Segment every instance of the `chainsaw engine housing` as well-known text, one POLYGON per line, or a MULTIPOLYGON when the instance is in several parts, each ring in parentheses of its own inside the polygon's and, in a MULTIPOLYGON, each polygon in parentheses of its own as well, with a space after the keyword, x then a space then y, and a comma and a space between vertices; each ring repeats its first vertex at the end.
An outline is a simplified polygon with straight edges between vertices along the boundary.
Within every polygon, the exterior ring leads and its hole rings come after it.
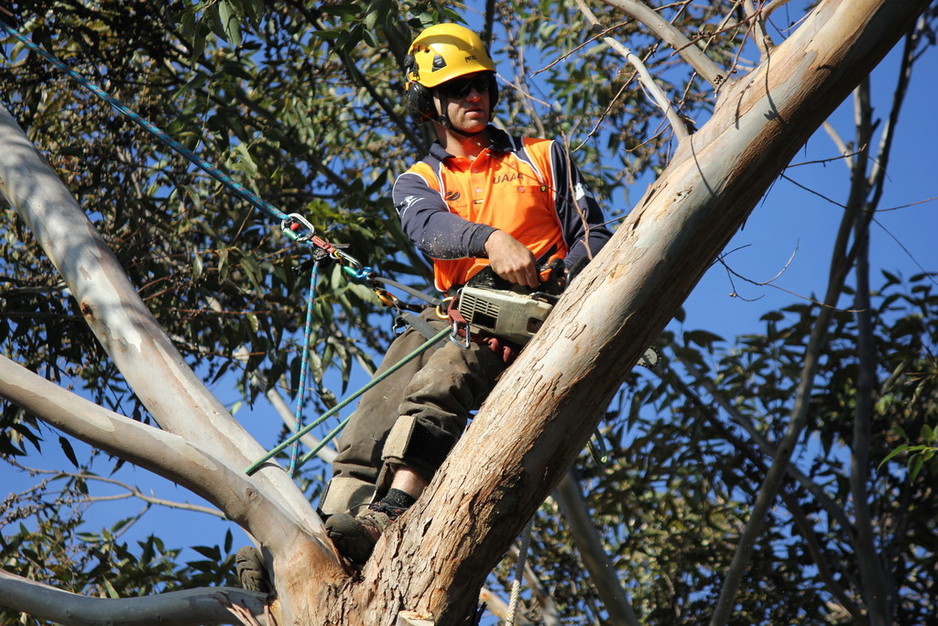
POLYGON ((468 323, 472 332, 484 332, 520 345, 525 345, 541 327, 552 309, 557 298, 546 294, 538 293, 527 295, 505 290, 496 290, 464 286, 460 292, 457 307, 468 323))

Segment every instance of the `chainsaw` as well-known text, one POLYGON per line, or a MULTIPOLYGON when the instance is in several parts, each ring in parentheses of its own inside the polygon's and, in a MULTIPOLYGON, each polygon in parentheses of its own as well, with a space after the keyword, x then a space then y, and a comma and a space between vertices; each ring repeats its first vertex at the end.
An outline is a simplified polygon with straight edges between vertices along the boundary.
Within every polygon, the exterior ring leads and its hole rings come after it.
MULTIPOLYGON (((459 290, 455 306, 467 323, 472 333, 484 332, 523 347, 539 331, 559 298, 559 294, 565 286, 562 275, 555 266, 542 274, 541 289, 530 293, 520 293, 508 287, 509 283, 501 279, 493 281, 492 276, 482 275, 479 280, 472 280, 459 290)), ((639 364, 649 368, 655 367, 660 359, 658 351, 650 346, 639 360, 639 364)))
POLYGON ((507 290, 476 287, 466 285, 460 290, 457 302, 457 308, 469 325, 471 332, 475 333, 484 332, 521 346, 525 345, 542 326, 559 297, 542 292, 536 292, 529 294, 522 294, 507 290))

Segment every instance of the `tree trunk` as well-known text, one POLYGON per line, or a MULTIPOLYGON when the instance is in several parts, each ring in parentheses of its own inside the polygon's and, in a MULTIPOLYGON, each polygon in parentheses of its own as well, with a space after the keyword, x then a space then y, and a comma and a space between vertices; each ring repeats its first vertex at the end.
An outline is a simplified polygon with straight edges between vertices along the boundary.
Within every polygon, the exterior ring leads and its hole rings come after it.
MULTIPOLYGON (((462 624, 471 610, 483 580, 586 443, 611 398, 646 346, 660 333, 702 275, 798 149, 860 81, 876 65, 928 4, 926 0, 908 2, 831 0, 820 4, 799 29, 751 73, 724 89, 712 119, 677 150, 674 160, 651 187, 605 248, 571 286, 544 327, 504 376, 422 498, 380 542, 359 586, 362 602, 399 606, 433 616, 437 625, 462 624)), ((348 622, 393 624, 389 610, 381 622, 348 622)))
MULTIPOLYGON (((286 607, 281 624, 392 626, 401 610, 412 610, 439 626, 467 623, 485 578, 582 449, 617 389, 646 346, 657 336, 795 152, 899 38, 929 0, 887 1, 829 0, 821 3, 795 32, 750 74, 724 87, 711 121, 679 145, 673 161, 647 192, 607 246, 571 286, 542 330, 505 374, 422 498, 385 534, 359 578, 344 576, 333 553, 315 538, 321 526, 295 486, 273 468, 251 477, 258 491, 242 495, 254 506, 276 506, 297 532, 276 538, 269 529, 250 529, 268 538, 280 606, 286 607)), ((69 204, 69 218, 49 212, 50 203, 68 201, 40 196, 50 173, 22 167, 25 153, 19 137, 11 143, 0 136, 0 188, 23 215, 68 282, 88 322, 160 424, 238 471, 258 448, 207 394, 151 319, 82 215, 69 204)))

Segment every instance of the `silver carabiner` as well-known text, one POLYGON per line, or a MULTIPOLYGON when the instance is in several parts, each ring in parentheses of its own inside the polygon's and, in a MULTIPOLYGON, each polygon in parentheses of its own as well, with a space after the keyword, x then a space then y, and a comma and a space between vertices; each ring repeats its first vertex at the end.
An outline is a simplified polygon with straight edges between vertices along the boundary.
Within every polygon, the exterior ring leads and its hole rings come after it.
POLYGON ((315 233, 315 227, 304 217, 297 213, 291 213, 281 221, 281 227, 284 233, 292 239, 299 242, 306 241, 312 238, 315 233), (300 227, 305 228, 305 232, 300 232, 300 227))
POLYGON ((449 336, 451 341, 459 347, 465 350, 471 349, 471 340, 468 323, 465 325, 464 332, 464 337, 459 337, 459 323, 453 319, 452 324, 452 331, 449 336))

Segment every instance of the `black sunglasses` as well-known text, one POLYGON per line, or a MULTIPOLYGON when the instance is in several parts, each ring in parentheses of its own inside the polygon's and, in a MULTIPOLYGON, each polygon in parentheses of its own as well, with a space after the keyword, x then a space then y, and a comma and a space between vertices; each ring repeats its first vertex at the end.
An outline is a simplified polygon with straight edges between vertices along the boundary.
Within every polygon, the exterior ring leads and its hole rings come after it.
POLYGON ((466 97, 474 89, 481 93, 488 93, 491 76, 487 74, 483 74, 475 76, 463 78, 458 78, 445 82, 437 87, 443 96, 453 99, 461 99, 466 97))

